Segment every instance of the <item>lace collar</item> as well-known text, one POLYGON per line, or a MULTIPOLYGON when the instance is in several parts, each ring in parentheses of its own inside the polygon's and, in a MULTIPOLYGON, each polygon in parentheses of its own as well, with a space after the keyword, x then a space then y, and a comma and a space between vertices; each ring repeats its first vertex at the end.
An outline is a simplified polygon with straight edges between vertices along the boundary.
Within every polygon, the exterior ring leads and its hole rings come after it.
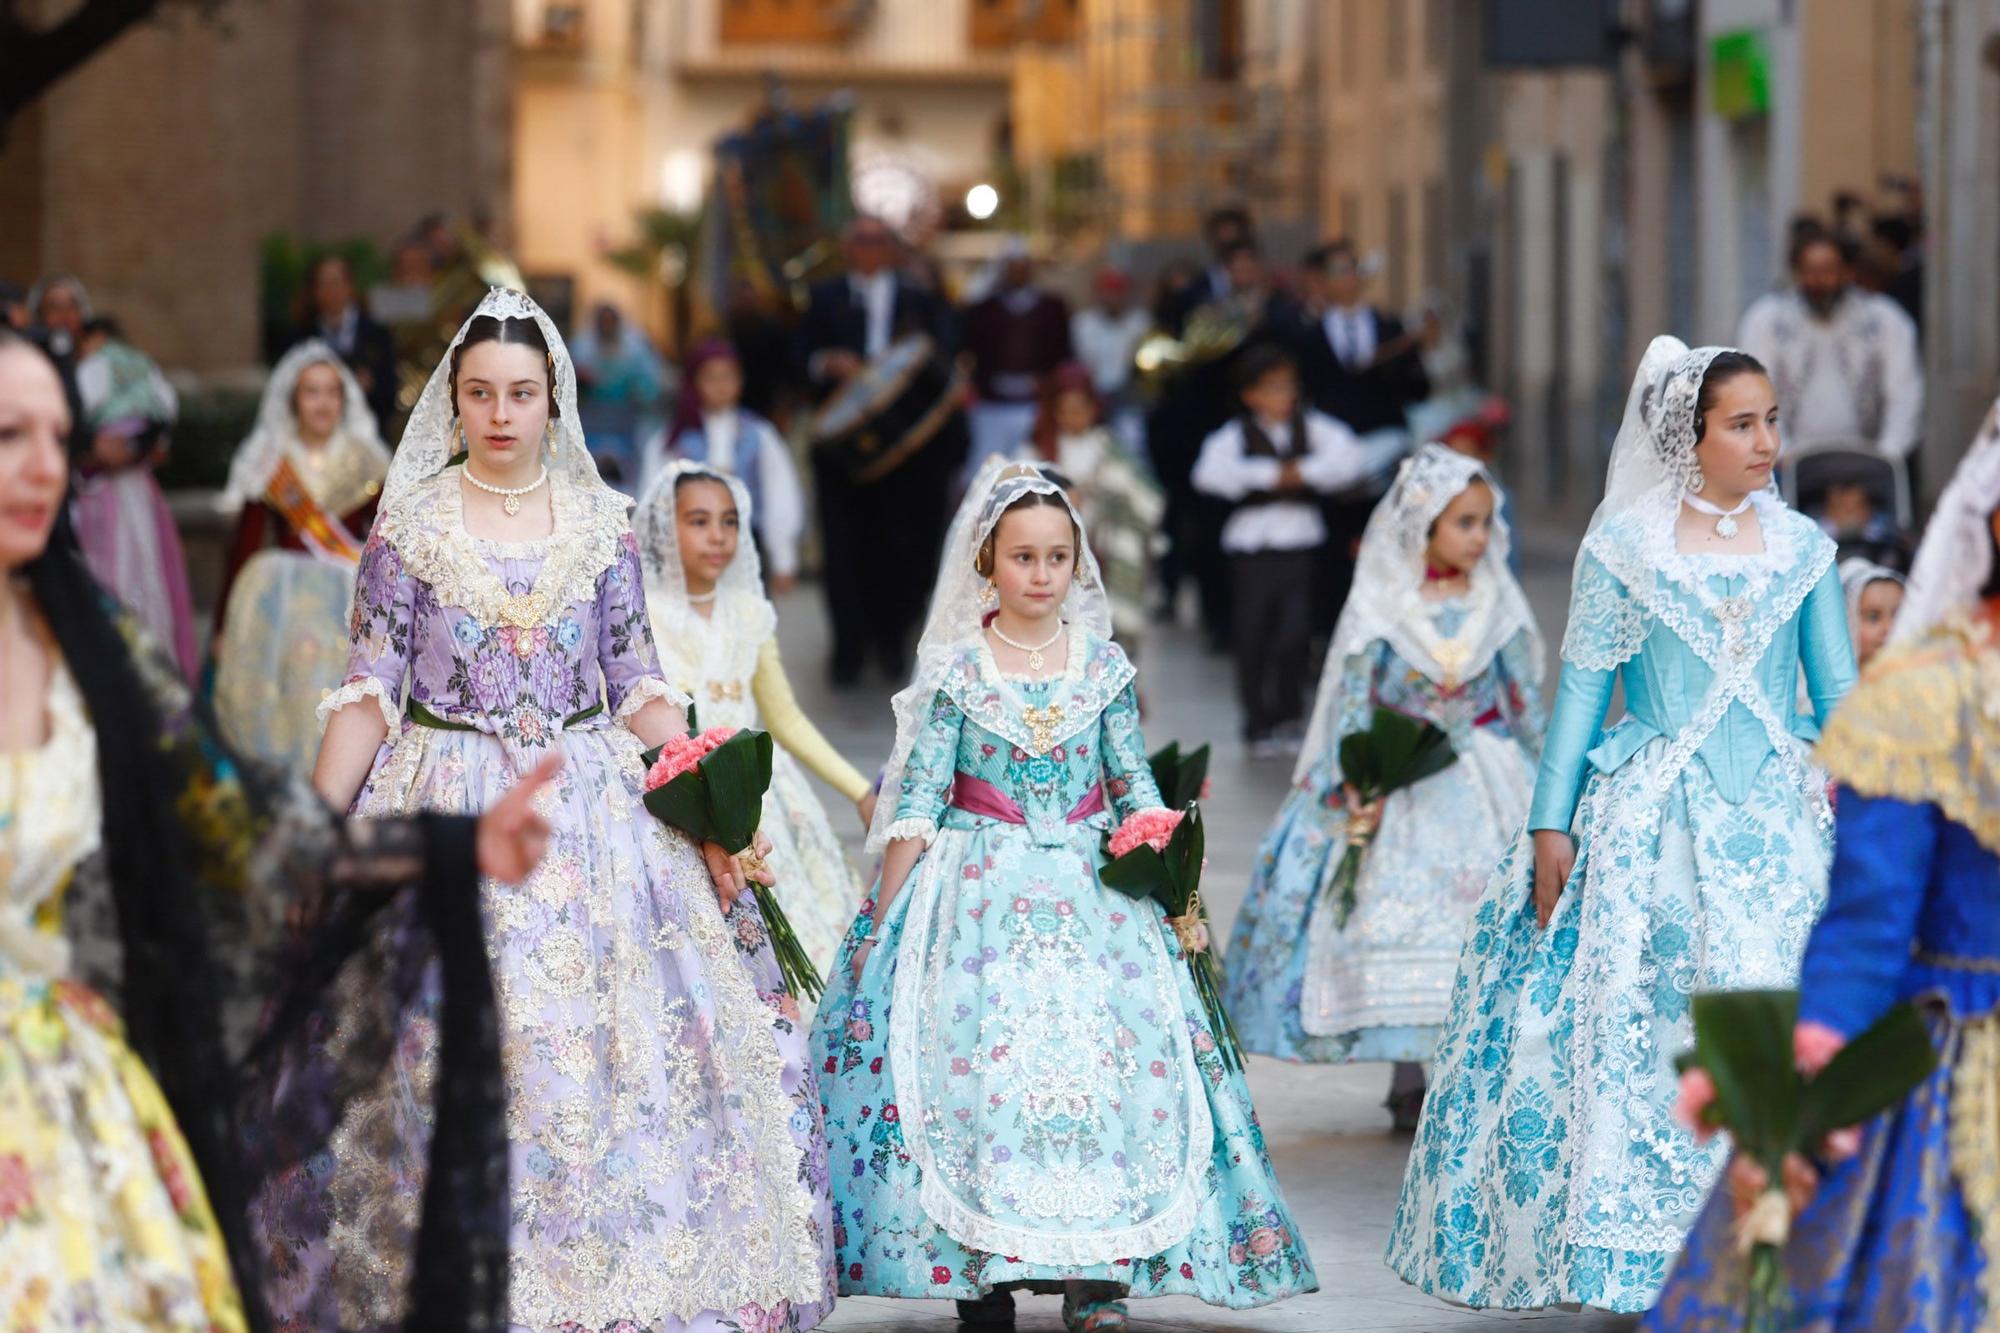
POLYGON ((377 440, 358 438, 343 429, 317 449, 307 445, 293 433, 285 443, 284 454, 298 480, 321 510, 337 519, 346 516, 379 496, 390 462, 390 454, 377 440))
POLYGON ((1800 569, 1802 528, 1819 535, 1817 529, 1768 490, 1752 495, 1765 547, 1755 553, 1691 553, 1679 551, 1674 530, 1679 508, 1666 504, 1645 506, 1618 518, 1586 539, 1586 548, 1636 596, 1662 579, 1712 613, 1730 595, 1716 591, 1711 580, 1720 575, 1745 579, 1748 585, 1736 594, 1760 602, 1768 596, 1775 579, 1800 569))
POLYGON ((1041 755, 1087 728, 1134 678, 1136 670, 1115 643, 1095 638, 1080 622, 1069 626, 1068 659, 1064 671, 1046 679, 1051 687, 1046 702, 1038 706, 1027 702, 1016 683, 1002 674, 982 632, 962 643, 940 687, 973 722, 1032 755, 1041 755))
POLYGON ((705 684, 745 682, 754 675, 758 653, 776 631, 775 607, 763 596, 723 595, 713 604, 712 615, 705 617, 691 607, 653 593, 649 600, 659 651, 680 687, 697 696, 705 684))
POLYGON ((447 469, 419 485, 381 519, 382 536, 396 549, 409 573, 429 584, 441 604, 462 608, 485 623, 534 629, 550 623, 563 608, 593 598, 597 577, 619 560, 622 538, 628 531, 622 497, 606 489, 583 489, 566 477, 550 475, 553 532, 545 538, 516 542, 474 538, 465 527, 462 490, 455 469, 447 469), (544 560, 531 589, 514 594, 490 565, 487 557, 544 560))

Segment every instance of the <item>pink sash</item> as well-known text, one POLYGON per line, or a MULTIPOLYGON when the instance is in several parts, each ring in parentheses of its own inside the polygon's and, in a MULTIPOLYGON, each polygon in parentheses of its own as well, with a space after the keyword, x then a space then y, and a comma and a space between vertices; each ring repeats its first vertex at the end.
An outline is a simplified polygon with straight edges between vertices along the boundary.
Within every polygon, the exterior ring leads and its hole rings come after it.
MULTIPOLYGON (((957 772, 954 778, 950 804, 973 814, 1016 825, 1024 825, 1028 822, 1025 813, 1011 797, 989 782, 964 772, 957 772)), ((1094 785, 1067 814, 1066 823, 1080 823, 1105 809, 1105 796, 1101 782, 1094 785)))

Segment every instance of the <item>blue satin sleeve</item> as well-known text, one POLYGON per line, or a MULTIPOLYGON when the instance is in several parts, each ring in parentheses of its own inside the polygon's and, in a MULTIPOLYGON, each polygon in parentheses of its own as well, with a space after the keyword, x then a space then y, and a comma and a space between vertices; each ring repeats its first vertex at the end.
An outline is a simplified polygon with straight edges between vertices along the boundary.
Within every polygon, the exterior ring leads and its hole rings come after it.
POLYGON ((1836 569, 1830 568, 1807 596, 1801 610, 1801 654, 1808 694, 1813 704, 1816 724, 1823 729, 1835 708, 1854 685, 1858 676, 1847 619, 1846 602, 1836 569))
POLYGON ((1569 833, 1588 773, 1588 752, 1596 745, 1616 677, 1615 669, 1584 669, 1566 662, 1562 668, 1553 709, 1543 746, 1528 822, 1529 830, 1551 829, 1569 833))
POLYGON ((1802 966, 1800 1020, 1823 1023, 1850 1038, 1865 1030, 1894 1002, 1910 959, 1911 943, 1924 900, 1945 819, 1935 805, 1863 796, 1844 786, 1838 789, 1834 857, 1830 874, 1829 901, 1809 940, 1802 966))

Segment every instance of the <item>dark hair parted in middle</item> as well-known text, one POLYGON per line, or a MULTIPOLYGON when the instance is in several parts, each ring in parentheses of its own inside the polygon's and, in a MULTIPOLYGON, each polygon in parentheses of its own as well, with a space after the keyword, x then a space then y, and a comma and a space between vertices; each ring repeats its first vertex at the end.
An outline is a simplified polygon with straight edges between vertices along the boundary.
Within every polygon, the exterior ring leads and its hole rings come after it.
POLYGON ((1083 547, 1083 534, 1064 496, 1052 492, 1030 491, 1023 494, 1007 505, 980 546, 975 557, 975 571, 982 577, 991 579, 996 567, 996 543, 1000 527, 1008 514, 1039 507, 1060 508, 1070 519, 1074 548, 1073 557, 1080 561, 1083 547))
POLYGON ((1695 442, 1699 443, 1704 438, 1706 414, 1713 408, 1716 396, 1723 385, 1741 375, 1752 373, 1768 378, 1768 371, 1758 359, 1746 352, 1730 348, 1718 354, 1710 363, 1705 374, 1697 397, 1695 411, 1695 442))
POLYGON ((1280 370, 1297 374, 1297 365, 1293 356, 1281 346, 1270 342, 1257 342, 1244 349, 1232 370, 1233 385, 1239 393, 1250 389, 1268 376, 1280 370))
POLYGON ((452 402, 455 408, 461 357, 470 348, 488 342, 523 345, 542 353, 546 369, 551 419, 559 417, 560 409, 555 396, 554 369, 549 347, 537 321, 527 317, 500 317, 479 314, 469 321, 459 344, 452 349, 448 379, 452 402))

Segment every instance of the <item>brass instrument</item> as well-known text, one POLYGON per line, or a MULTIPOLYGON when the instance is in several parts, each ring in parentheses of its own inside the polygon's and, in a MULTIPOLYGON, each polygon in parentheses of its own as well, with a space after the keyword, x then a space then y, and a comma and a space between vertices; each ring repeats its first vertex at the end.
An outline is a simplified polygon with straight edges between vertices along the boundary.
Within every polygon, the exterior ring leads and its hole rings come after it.
POLYGON ((1134 353, 1134 371, 1146 396, 1156 399, 1176 376, 1192 366, 1206 364, 1234 352, 1247 338, 1253 326, 1251 314, 1239 301, 1226 300, 1207 303, 1192 312, 1179 338, 1164 330, 1156 330, 1143 339, 1134 353))

